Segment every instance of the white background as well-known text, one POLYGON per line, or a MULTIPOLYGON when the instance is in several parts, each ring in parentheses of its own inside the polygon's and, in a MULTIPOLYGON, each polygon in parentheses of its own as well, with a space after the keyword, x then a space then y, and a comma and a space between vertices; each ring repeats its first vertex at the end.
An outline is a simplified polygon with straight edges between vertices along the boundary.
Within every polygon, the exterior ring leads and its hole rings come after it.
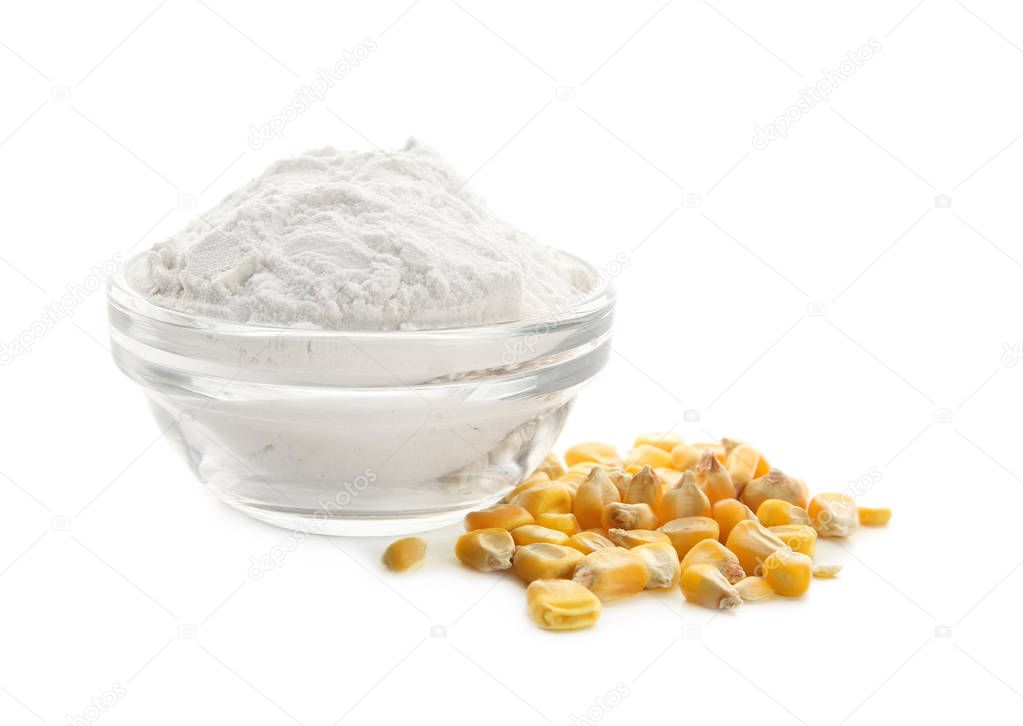
POLYGON ((758 719, 757 723, 1003 722, 1023 705, 1020 507, 1021 296, 1023 13, 1013 4, 985 0, 775 4, 688 0, 618 3, 550 2, 244 3, 239 0, 167 0, 161 3, 5 3, 0 11, 1 340, 27 335, 33 349, 0 368, 0 724, 381 723, 404 719, 517 724, 758 719), (300 540, 236 514, 207 495, 158 433, 139 392, 110 362, 103 294, 92 294, 42 336, 30 332, 51 302, 105 261, 157 242, 277 158, 318 146, 395 148, 411 134, 440 149, 507 220, 598 264, 625 254, 612 362, 581 398, 561 442, 604 438, 624 446, 639 431, 675 428, 691 441, 731 434, 755 442, 778 465, 821 490, 840 490, 872 472, 879 478, 862 500, 895 508, 892 526, 820 548, 821 559, 846 566, 838 581, 816 582, 807 597, 719 615, 685 604, 677 590, 612 604, 590 632, 546 634, 527 622, 519 583, 461 570, 450 553, 457 528, 430 534, 430 566, 406 577, 380 570, 380 540, 300 540), (369 38, 378 46, 346 78, 258 151, 247 146, 251 126, 265 124, 324 68, 369 38), (751 138, 872 37, 882 48, 764 150, 754 150, 751 138), (253 579, 249 559, 283 553, 277 567, 253 579))

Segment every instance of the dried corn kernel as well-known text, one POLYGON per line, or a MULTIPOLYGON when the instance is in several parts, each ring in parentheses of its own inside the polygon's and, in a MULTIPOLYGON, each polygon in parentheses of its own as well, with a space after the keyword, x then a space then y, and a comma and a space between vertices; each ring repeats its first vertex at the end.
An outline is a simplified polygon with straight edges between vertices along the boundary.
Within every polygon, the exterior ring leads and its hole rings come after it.
POLYGON ((552 483, 546 476, 546 474, 534 474, 518 485, 503 499, 504 503, 509 503, 515 500, 519 494, 535 487, 552 483))
POLYGON ((766 599, 776 594, 764 578, 755 576, 749 576, 744 578, 735 584, 735 588, 744 602, 755 601, 766 599))
POLYGON ((670 543, 670 540, 666 534, 657 530, 648 530, 644 529, 628 530, 614 528, 609 530, 608 537, 615 545, 629 549, 642 545, 657 542, 670 543))
POLYGON ((772 469, 767 474, 752 481, 743 490, 740 500, 755 512, 766 499, 782 499, 803 508, 807 508, 808 491, 806 485, 802 480, 791 477, 776 469, 772 469))
POLYGON ((671 468, 657 467, 654 471, 663 484, 665 490, 671 489, 678 485, 684 472, 671 468))
POLYGON ((567 513, 572 511, 573 493, 571 489, 563 484, 557 483, 550 483, 541 485, 525 490, 514 498, 511 503, 525 508, 534 518, 545 512, 567 513))
POLYGON ((744 520, 734 526, 726 542, 726 547, 737 555, 744 570, 747 574, 761 574, 764 561, 777 550, 786 547, 785 543, 774 534, 765 528, 757 520, 744 520))
POLYGON ((791 524, 793 525, 781 525, 769 527, 769 531, 780 539, 792 550, 813 557, 817 540, 817 531, 809 525, 791 524))
POLYGON ((547 579, 570 578, 574 571, 577 563, 583 559, 583 553, 573 548, 561 545, 542 543, 535 543, 522 546, 516 549, 513 560, 513 568, 516 573, 524 582, 529 583, 538 579, 547 579))
POLYGON ((568 540, 567 545, 576 549, 585 554, 589 554, 597 549, 612 548, 616 546, 609 538, 598 532, 594 531, 584 531, 571 536, 568 540))
POLYGON ((725 454, 725 447, 719 443, 711 442, 702 442, 698 443, 694 443, 693 447, 697 449, 701 454, 706 451, 712 452, 715 457, 722 463, 724 462, 725 454))
POLYGON ((809 504, 808 511, 813 525, 821 536, 842 538, 852 534, 858 523, 858 514, 854 499, 851 495, 842 493, 822 493, 813 497, 809 504))
POLYGON ((564 455, 565 462, 571 467, 582 462, 591 462, 613 468, 623 468, 623 462, 616 449, 613 445, 597 442, 586 442, 569 448, 564 455))
POLYGON ((842 568, 842 565, 827 564, 815 564, 813 567, 812 574, 815 578, 828 579, 835 578, 842 568))
POLYGON ((382 561, 388 569, 398 572, 402 572, 420 566, 425 560, 427 546, 425 541, 415 536, 394 541, 387 547, 383 555, 382 561))
POLYGON ((531 619, 542 628, 553 630, 574 630, 589 627, 598 620, 601 610, 600 600, 586 588, 571 580, 554 579, 550 580, 534 580, 527 588, 527 608, 531 619))
POLYGON ((567 545, 570 536, 563 532, 545 527, 535 524, 526 524, 511 530, 511 534, 516 545, 521 546, 537 543, 545 543, 561 545, 567 545))
POLYGON ((670 452, 652 445, 642 445, 633 448, 628 451, 624 458, 624 463, 627 468, 631 466, 668 467, 672 466, 672 458, 670 452))
POLYGON ((714 503, 712 507, 712 515, 719 525, 720 532, 719 541, 725 543, 733 527, 740 521, 756 519, 755 514, 746 505, 735 499, 725 499, 714 503))
POLYGON ((661 502, 658 512, 662 522, 685 517, 701 516, 708 517, 712 514, 711 502, 707 495, 701 490, 696 481, 696 474, 691 470, 683 473, 678 485, 664 493, 661 502))
POLYGON ((566 473, 566 468, 558 457, 553 452, 548 453, 536 471, 547 475, 550 480, 555 480, 562 476, 566 473))
POLYGON ((597 550, 582 558, 576 566, 572 579, 590 590, 603 601, 618 599, 640 592, 646 587, 649 575, 645 561, 628 550, 616 547, 597 550))
POLYGON ((630 551, 641 559, 647 567, 648 575, 646 589, 656 589, 672 587, 678 582, 680 571, 680 563, 678 555, 673 546, 670 542, 656 541, 634 547, 630 551))
POLYGON ((777 499, 766 499, 757 509, 756 516, 763 526, 770 527, 793 524, 810 525, 810 518, 808 512, 802 508, 783 500, 777 499))
POLYGON ((887 508, 878 508, 858 507, 858 516, 860 524, 866 526, 883 526, 888 524, 892 514, 891 509, 887 508))
POLYGON ((700 450, 688 444, 683 443, 674 447, 671 452, 672 463, 671 467, 677 470, 684 471, 689 470, 697 464, 700 458, 701 452, 700 450))
POLYGON ((535 523, 545 527, 563 532, 570 537, 582 530, 574 514, 568 513, 563 513, 547 512, 540 515, 536 518, 535 523))
POLYGON ((735 498, 736 490, 728 471, 710 451, 704 451, 699 461, 693 470, 695 474, 696 484, 705 494, 712 504, 723 499, 735 498))
POLYGON ((533 523, 534 518, 527 510, 520 506, 511 504, 500 504, 492 507, 467 514, 464 519, 464 526, 467 531, 490 528, 500 528, 510 530, 520 526, 533 523))
POLYGON ((475 530, 460 536, 455 545, 455 554, 461 562, 480 571, 489 571, 506 570, 512 566, 512 557, 515 550, 515 543, 510 533, 506 530, 497 528, 475 530))
POLYGON ((741 604, 741 599, 734 586, 729 583, 717 568, 707 564, 698 564, 690 567, 683 572, 680 579, 682 593, 687 601, 706 607, 718 609, 731 609, 737 607, 741 604))
POLYGON ((699 542, 706 539, 717 539, 719 532, 719 528, 715 520, 701 516, 693 516, 674 519, 664 524, 658 529, 668 536, 681 559, 685 557, 692 548, 699 542))
POLYGON ((611 502, 604 507, 601 523, 605 529, 617 528, 629 530, 636 529, 654 529, 657 525, 657 519, 651 507, 646 503, 634 504, 611 502))
POLYGON ((650 466, 644 465, 642 469, 633 476, 629 484, 624 501, 631 504, 645 503, 649 505, 653 511, 657 512, 664 492, 664 484, 650 466))
POLYGON ((670 454, 675 446, 683 443, 681 435, 674 432, 659 433, 653 433, 641 434, 633 441, 633 447, 636 448, 643 446, 654 446, 661 449, 670 454))
POLYGON ((619 500, 624 500, 633 476, 620 469, 610 469, 606 471, 609 479, 619 492, 619 500))
POLYGON ((786 547, 777 550, 765 559, 763 568, 765 580, 777 594, 789 597, 797 597, 805 593, 810 585, 813 567, 811 558, 803 554, 795 552, 786 547))
MULTIPOLYGON (((583 472, 578 470, 568 472, 557 480, 556 483, 566 486, 575 493, 581 484, 589 475, 590 471, 583 472)), ((590 470, 596 467, 591 466, 590 470)))
POLYGON ((757 469, 762 457, 756 449, 744 443, 738 443, 727 452, 725 462, 725 467, 731 476, 733 485, 739 494, 757 475, 757 469))
POLYGON ((620 496, 618 490, 604 471, 595 467, 580 485, 576 492, 572 506, 572 511, 581 527, 585 529, 600 526, 604 509, 608 503, 620 501, 620 496))
POLYGON ((698 564, 708 564, 718 569, 728 582, 734 584, 746 576, 737 556, 723 545, 716 539, 704 539, 695 544, 688 552, 681 562, 681 569, 683 573, 688 567, 698 564))

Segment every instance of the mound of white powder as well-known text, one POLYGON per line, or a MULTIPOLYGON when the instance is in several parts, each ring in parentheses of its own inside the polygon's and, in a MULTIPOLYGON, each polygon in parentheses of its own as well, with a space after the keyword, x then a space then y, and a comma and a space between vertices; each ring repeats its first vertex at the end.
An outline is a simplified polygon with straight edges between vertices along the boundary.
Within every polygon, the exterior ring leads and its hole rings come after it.
POLYGON ((435 151, 410 140, 404 148, 392 153, 319 150, 276 163, 168 240, 154 246, 128 273, 132 285, 156 304, 179 311, 241 322, 340 330, 413 330, 488 324, 541 316, 559 310, 589 284, 583 266, 497 218, 435 151))

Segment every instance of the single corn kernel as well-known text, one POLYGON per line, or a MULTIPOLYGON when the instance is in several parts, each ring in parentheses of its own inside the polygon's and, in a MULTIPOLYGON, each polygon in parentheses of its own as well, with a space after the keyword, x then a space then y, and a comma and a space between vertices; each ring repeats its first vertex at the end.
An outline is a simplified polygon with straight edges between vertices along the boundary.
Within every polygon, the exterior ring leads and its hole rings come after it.
POLYGON ((791 549, 811 557, 814 555, 818 536, 816 530, 808 525, 793 524, 791 525, 781 525, 769 527, 769 531, 780 539, 791 549))
POLYGON ((574 470, 568 472, 556 480, 556 483, 566 486, 575 493, 581 484, 589 476, 589 472, 595 467, 590 463, 590 469, 585 472, 574 470))
POLYGON ((662 522, 680 518, 698 516, 709 517, 712 513, 711 501, 698 485, 696 475, 693 470, 685 471, 676 487, 664 492, 658 512, 662 522))
POLYGON ((527 583, 540 579, 550 579, 571 578, 577 563, 583 559, 584 555, 579 551, 571 547, 553 544, 541 543, 535 543, 522 546, 516 549, 513 560, 513 569, 522 580, 527 583))
POLYGON ((728 471, 714 455, 711 451, 704 451, 694 469, 697 485, 706 495, 712 504, 717 501, 735 498, 736 490, 728 471))
POLYGON ((658 529, 668 536, 681 560, 685 557, 692 548, 699 542, 706 539, 717 539, 719 534, 719 528, 715 520, 701 516, 677 518, 666 523, 658 529))
POLYGON ((775 594, 771 587, 764 578, 755 576, 747 576, 735 584, 735 588, 744 602, 748 602, 762 600, 769 598, 775 594))
POLYGON ((552 452, 548 453, 536 471, 547 475, 550 480, 555 480, 562 476, 566 473, 566 468, 557 455, 552 452))
POLYGON ((772 554, 779 549, 787 547, 784 542, 754 519, 741 521, 734 526, 726 542, 726 547, 737 555, 744 570, 747 574, 762 574, 762 563, 772 554))
POLYGON ((425 560, 427 546, 425 541, 416 537, 411 537, 396 540, 389 545, 383 554, 383 562, 388 569, 398 572, 403 572, 422 565, 425 560))
POLYGON ((613 445, 597 442, 586 442, 571 447, 565 453, 564 458, 569 467, 582 462, 592 462, 612 468, 622 468, 623 462, 616 449, 613 445))
POLYGON ((581 528, 586 529, 601 526, 604 508, 608 503, 620 501, 620 496, 618 490, 612 482, 605 471, 598 468, 594 468, 576 491, 572 507, 572 512, 575 516, 581 528))
POLYGON ((709 564, 718 569, 728 582, 734 584, 746 576, 737 556, 723 545, 716 539, 706 539, 700 541, 690 549, 681 562, 681 569, 683 573, 688 567, 699 564, 709 564))
POLYGON ((713 442, 702 442, 698 443, 694 443, 693 447, 699 451, 701 455, 705 451, 711 451, 716 458, 722 463, 724 463, 725 455, 725 447, 719 443, 713 442))
POLYGON ((632 476, 621 469, 610 469, 606 471, 609 479, 619 492, 619 500, 624 501, 629 486, 631 482, 632 476))
POLYGON ((786 547, 773 552, 764 562, 764 577, 775 593, 788 597, 797 597, 803 594, 808 590, 811 581, 813 565, 811 558, 806 555, 792 551, 786 547))
POLYGON ((735 499, 725 499, 714 503, 712 507, 712 515, 719 525, 720 532, 719 541, 725 543, 733 527, 740 521, 756 519, 755 514, 746 505, 735 499))
POLYGON ((570 536, 563 532, 545 527, 535 524, 526 524, 511 530, 512 537, 517 546, 523 546, 528 544, 541 543, 545 543, 561 545, 567 545, 570 536))
POLYGON ((858 507, 858 516, 860 524, 866 526, 883 526, 889 523, 892 513, 890 508, 878 508, 858 507))
POLYGON ((526 490, 519 494, 510 502, 526 509, 534 518, 545 512, 567 513, 572 511, 573 493, 569 487, 559 483, 551 483, 537 486, 526 490))
POLYGON ((571 537, 582 530, 574 514, 568 513, 562 513, 548 512, 542 514, 536 518, 535 523, 544 527, 560 531, 571 537))
POLYGON ((802 480, 791 477, 776 469, 772 469, 765 475, 750 482, 743 490, 740 500, 756 512, 760 505, 768 499, 781 499, 803 508, 807 508, 808 492, 806 485, 802 480))
POLYGON ((683 443, 681 435, 674 432, 661 433, 648 433, 639 435, 633 442, 633 447, 636 448, 643 446, 654 446, 661 449, 670 454, 674 447, 683 443))
POLYGON ((532 475, 513 489, 503 500, 506 504, 512 502, 522 493, 530 489, 543 485, 553 483, 545 475, 541 473, 532 475))
POLYGON ((661 448, 650 445, 641 445, 633 448, 628 451, 624 458, 624 463, 626 467, 633 466, 668 467, 672 466, 672 460, 671 453, 661 448))
POLYGON ((527 609, 532 620, 542 628, 552 630, 576 630, 591 626, 598 620, 601 610, 600 600, 586 588, 571 580, 557 579, 535 580, 527 586, 527 609))
POLYGON ((814 564, 812 572, 813 577, 823 579, 830 579, 836 577, 838 573, 842 570, 842 566, 833 564, 814 564))
POLYGON ((657 530, 647 530, 643 529, 631 530, 626 530, 614 528, 609 530, 608 537, 615 545, 629 549, 642 545, 656 542, 669 543, 670 545, 670 540, 666 534, 657 530))
POLYGON ((506 530, 497 528, 475 530, 460 536, 455 545, 455 554, 461 562, 480 571, 485 572, 489 571, 506 570, 512 566, 512 558, 515 551, 515 543, 510 533, 506 530))
POLYGON ((756 477, 757 466, 761 458, 759 452, 751 446, 741 443, 729 449, 725 461, 725 467, 728 471, 735 489, 738 493, 756 477))
POLYGON ((649 576, 645 561, 631 551, 616 547, 598 550, 582 558, 576 566, 572 579, 590 590, 602 601, 606 601, 623 598, 642 591, 647 585, 649 576))
POLYGON ((854 498, 850 494, 840 493, 823 493, 815 496, 809 503, 808 511, 813 525, 821 536, 841 538, 852 534, 858 523, 858 513, 854 498))
POLYGON ((705 607, 719 609, 732 609, 741 605, 741 598, 734 586, 729 583, 717 568, 707 564, 698 564, 690 567, 681 573, 681 590, 686 600, 695 604, 705 607))
POLYGON ((678 485, 683 475, 683 472, 672 468, 657 467, 654 471, 663 484, 665 491, 678 485))
POLYGON ((656 589, 673 587, 678 581, 680 570, 679 556, 670 542, 656 541, 634 547, 630 551, 641 559, 647 567, 648 577, 646 589, 656 589))
POLYGON ((602 515, 601 525, 606 529, 616 528, 629 530, 636 529, 653 529, 657 527, 657 519, 651 507, 646 503, 633 504, 610 502, 605 506, 602 515))
POLYGON ((644 465, 641 470, 634 475, 629 484, 624 501, 630 504, 647 503, 653 511, 657 512, 664 492, 664 485, 650 465, 644 465))
POLYGON ((671 452, 672 462, 671 467, 677 470, 684 471, 692 468, 698 463, 701 454, 700 450, 688 444, 683 443, 674 447, 671 452))
POLYGON ((760 505, 756 511, 757 518, 763 526, 770 527, 793 524, 806 525, 811 524, 808 512, 802 508, 783 500, 777 499, 767 499, 760 505))
POLYGON ((468 531, 491 528, 500 528, 510 530, 520 526, 533 523, 534 518, 527 510, 520 506, 511 504, 500 504, 492 507, 467 514, 464 519, 464 528, 468 531))
POLYGON ((588 554, 599 549, 608 548, 612 548, 616 546, 609 538, 598 532, 592 531, 584 531, 571 536, 568 540, 567 545, 576 549, 584 554, 588 554))

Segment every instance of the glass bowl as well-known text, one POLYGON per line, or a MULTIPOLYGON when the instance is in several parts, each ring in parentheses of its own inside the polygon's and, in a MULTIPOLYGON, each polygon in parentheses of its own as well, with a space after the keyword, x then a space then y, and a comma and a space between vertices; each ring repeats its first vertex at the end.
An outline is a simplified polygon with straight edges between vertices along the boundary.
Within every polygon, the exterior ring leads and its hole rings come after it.
POLYGON ((136 256, 111 278, 108 290, 111 347, 118 367, 144 389, 160 427, 182 452, 196 476, 224 502, 264 522, 306 532, 341 535, 381 535, 423 531, 458 521, 466 513, 498 501, 540 463, 557 439, 576 393, 603 368, 609 356, 615 294, 609 282, 579 259, 595 284, 545 317, 502 324, 423 331, 353 332, 252 325, 186 314, 151 304, 128 283, 126 275, 136 256))

